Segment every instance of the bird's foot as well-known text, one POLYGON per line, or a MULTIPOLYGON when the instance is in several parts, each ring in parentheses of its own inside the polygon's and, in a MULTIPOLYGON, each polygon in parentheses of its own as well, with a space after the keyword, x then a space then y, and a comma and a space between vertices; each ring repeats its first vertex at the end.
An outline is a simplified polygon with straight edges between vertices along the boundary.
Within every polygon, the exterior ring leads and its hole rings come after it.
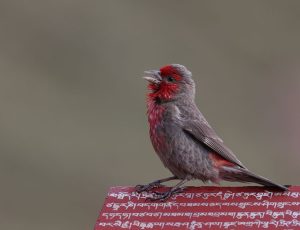
POLYGON ((177 188, 173 189, 173 188, 168 191, 164 192, 153 192, 153 197, 148 197, 147 200, 154 201, 159 201, 163 202, 169 199, 172 195, 180 193, 186 188, 184 187, 181 187, 177 188))
POLYGON ((138 185, 135 187, 135 191, 138 193, 144 192, 148 192, 154 188, 157 188, 163 186, 162 184, 157 181, 150 183, 146 185, 138 185))

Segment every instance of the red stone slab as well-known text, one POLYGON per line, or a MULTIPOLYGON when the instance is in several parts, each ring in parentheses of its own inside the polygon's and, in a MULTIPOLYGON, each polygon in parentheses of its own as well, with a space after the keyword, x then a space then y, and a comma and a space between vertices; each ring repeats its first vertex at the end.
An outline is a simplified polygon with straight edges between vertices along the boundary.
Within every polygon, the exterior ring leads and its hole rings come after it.
MULTIPOLYGON (((135 193, 133 187, 112 187, 109 191, 104 204, 95 225, 94 230, 119 229, 263 229, 267 228, 272 229, 300 229, 300 186, 291 186, 287 192, 280 192, 262 187, 251 186, 247 187, 188 187, 183 193, 175 195, 165 202, 150 202, 145 199, 152 195, 148 193, 143 193, 139 194, 135 193)), ((160 191, 169 188, 161 188, 160 191)))

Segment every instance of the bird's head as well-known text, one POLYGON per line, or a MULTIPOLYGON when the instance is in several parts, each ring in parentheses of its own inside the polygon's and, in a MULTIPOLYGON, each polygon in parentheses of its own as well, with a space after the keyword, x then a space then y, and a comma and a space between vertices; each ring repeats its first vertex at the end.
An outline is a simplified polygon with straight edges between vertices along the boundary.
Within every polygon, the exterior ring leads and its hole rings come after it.
POLYGON ((146 79, 149 83, 148 88, 152 91, 148 94, 149 98, 158 102, 165 102, 178 100, 183 99, 193 99, 195 92, 195 86, 194 82, 192 78, 192 74, 185 66, 178 64, 172 64, 163 67, 159 70, 155 70, 145 71, 144 79, 146 79))

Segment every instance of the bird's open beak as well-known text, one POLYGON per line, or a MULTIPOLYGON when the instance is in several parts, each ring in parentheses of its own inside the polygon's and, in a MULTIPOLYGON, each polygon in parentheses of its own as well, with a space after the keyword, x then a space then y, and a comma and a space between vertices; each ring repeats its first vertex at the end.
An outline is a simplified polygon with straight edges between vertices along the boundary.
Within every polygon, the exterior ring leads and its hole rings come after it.
POLYGON ((146 71, 144 72, 145 76, 143 78, 147 80, 149 82, 155 84, 160 84, 160 83, 162 79, 160 75, 160 71, 156 70, 148 70, 150 71, 146 71))

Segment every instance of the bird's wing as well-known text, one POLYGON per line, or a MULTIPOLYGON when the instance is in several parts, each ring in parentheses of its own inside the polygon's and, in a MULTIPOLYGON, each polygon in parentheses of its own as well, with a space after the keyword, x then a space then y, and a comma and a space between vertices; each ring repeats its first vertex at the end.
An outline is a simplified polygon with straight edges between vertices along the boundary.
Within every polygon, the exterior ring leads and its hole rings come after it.
POLYGON ((184 131, 185 132, 193 137, 200 142, 204 144, 214 151, 222 157, 227 160, 243 168, 246 168, 238 159, 234 154, 228 147, 224 145, 223 141, 219 138, 215 132, 210 126, 204 118, 202 119, 192 120, 188 120, 183 122, 182 127, 184 131))

